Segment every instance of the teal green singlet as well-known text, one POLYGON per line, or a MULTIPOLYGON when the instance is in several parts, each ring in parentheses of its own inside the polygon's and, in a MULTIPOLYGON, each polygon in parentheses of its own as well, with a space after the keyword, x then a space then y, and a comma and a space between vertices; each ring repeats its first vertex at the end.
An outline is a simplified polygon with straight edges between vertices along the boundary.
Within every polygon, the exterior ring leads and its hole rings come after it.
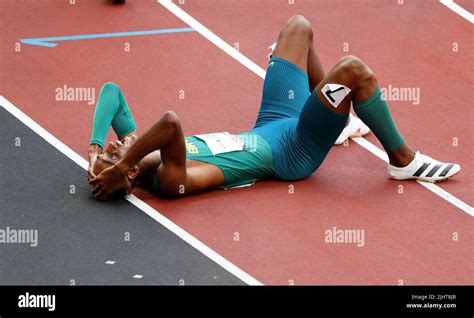
POLYGON ((242 151, 236 151, 213 155, 206 143, 206 142, 194 136, 186 137, 186 158, 189 159, 209 163, 218 167, 224 172, 225 182, 220 188, 229 188, 253 183, 263 179, 275 178, 275 172, 272 152, 268 143, 260 136, 251 132, 246 132, 236 135, 245 145, 246 150, 242 151))

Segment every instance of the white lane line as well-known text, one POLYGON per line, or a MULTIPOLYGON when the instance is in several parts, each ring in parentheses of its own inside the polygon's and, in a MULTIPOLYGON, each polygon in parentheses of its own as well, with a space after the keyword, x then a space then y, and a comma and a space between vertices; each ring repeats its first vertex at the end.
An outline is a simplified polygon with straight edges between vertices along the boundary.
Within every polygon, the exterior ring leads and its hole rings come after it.
POLYGON ((456 3, 452 0, 440 0, 439 2, 447 7, 451 10, 459 15, 471 23, 474 23, 474 15, 456 3))
MULTIPOLYGON (((134 195, 129 195, 127 200, 186 242, 213 261, 248 285, 263 285, 263 284, 213 250, 209 247, 160 213, 156 210, 134 195)), ((46 130, 4 97, 0 95, 0 105, 53 146, 76 163, 81 167, 86 170, 88 166, 88 162, 82 157, 46 130)))
POLYGON ((430 182, 416 181, 424 187, 433 192, 442 198, 454 205, 468 214, 472 216, 474 216, 474 211, 473 207, 472 207, 443 189, 435 184, 430 182))
MULTIPOLYGON (((453 195, 433 183, 421 181, 416 181, 424 187, 452 204, 465 212, 469 215, 474 216, 474 211, 473 207, 472 207, 453 195)), ((365 139, 363 138, 350 138, 354 141, 370 152, 378 157, 388 163, 388 157, 386 153, 382 150, 365 139)))
POLYGON ((104 263, 110 265, 116 264, 115 263, 115 261, 113 261, 109 260, 104 263))
POLYGON ((266 72, 256 64, 248 58, 235 49, 230 45, 220 38, 207 28, 169 0, 159 0, 160 5, 161 4, 183 21, 206 38, 215 45, 238 61, 250 70, 264 79, 266 72))
POLYGON ((143 277, 143 275, 135 274, 133 277, 133 278, 138 279, 142 279, 143 277))
POLYGON ((87 171, 88 166, 88 162, 82 157, 75 152, 58 139, 34 121, 28 116, 11 103, 4 97, 0 94, 0 105, 2 106, 9 112, 18 119, 44 139, 54 147, 72 160, 81 167, 87 171))
POLYGON ((133 195, 128 197, 128 201, 135 205, 151 217, 167 228, 189 244, 211 259, 225 269, 249 285, 263 285, 263 284, 230 262, 222 256, 213 250, 186 231, 158 212, 146 203, 135 196, 133 195))
POLYGON ((388 156, 385 151, 382 150, 367 140, 367 139, 360 137, 356 138, 350 138, 362 147, 364 148, 379 158, 387 163, 389 162, 388 156))
MULTIPOLYGON (((245 66, 263 79, 265 78, 266 72, 259 66, 253 62, 241 53, 236 50, 199 22, 179 7, 169 0, 159 0, 158 2, 180 19, 194 29, 208 40, 232 57, 240 63, 245 66)), ((428 186, 423 182, 418 182, 423 185, 423 186, 462 210, 472 216, 474 216, 474 209, 470 206, 459 199, 440 188, 436 185, 432 184, 428 186)), ((365 139, 363 138, 356 138, 355 141, 364 148, 381 159, 388 162, 387 154, 380 149, 365 139)))

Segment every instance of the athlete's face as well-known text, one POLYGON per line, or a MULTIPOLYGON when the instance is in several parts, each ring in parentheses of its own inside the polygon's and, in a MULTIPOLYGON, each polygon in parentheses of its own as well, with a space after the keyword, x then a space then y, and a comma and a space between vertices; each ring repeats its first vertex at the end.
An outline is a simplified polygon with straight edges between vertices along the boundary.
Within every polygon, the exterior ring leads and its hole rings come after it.
POLYGON ((125 155, 126 151, 130 148, 131 142, 131 137, 126 137, 120 141, 118 140, 108 143, 104 150, 102 154, 98 155, 96 162, 95 162, 93 171, 95 175, 99 174, 105 169, 115 164, 125 155))

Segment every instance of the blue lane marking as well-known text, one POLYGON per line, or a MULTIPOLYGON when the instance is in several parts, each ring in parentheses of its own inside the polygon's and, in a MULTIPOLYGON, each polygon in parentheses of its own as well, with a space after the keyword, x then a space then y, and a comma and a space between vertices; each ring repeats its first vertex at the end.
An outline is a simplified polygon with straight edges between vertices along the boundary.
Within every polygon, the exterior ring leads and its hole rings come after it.
POLYGON ((191 28, 176 28, 172 29, 164 29, 154 30, 140 31, 122 32, 112 33, 94 34, 84 35, 62 36, 54 37, 40 38, 20 39, 20 43, 49 47, 53 47, 57 46, 57 43, 52 43, 50 42, 65 41, 76 40, 89 39, 110 38, 114 37, 137 36, 145 35, 162 34, 175 33, 190 32, 194 32, 195 30, 191 28))

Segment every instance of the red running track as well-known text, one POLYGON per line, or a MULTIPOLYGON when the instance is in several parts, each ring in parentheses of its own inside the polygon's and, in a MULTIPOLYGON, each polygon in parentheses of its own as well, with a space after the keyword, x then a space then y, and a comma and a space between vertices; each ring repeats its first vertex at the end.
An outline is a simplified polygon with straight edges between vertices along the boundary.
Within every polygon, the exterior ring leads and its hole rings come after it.
MULTIPOLYGON (((473 284, 473 217, 414 182, 399 182, 387 179, 385 163, 351 141, 348 147, 336 147, 316 174, 303 181, 292 183, 271 181, 259 183, 249 188, 213 192, 174 201, 162 200, 144 192, 138 193, 141 198, 229 260, 265 284, 428 284, 473 284), (325 243, 325 231, 335 228, 365 230, 364 246, 325 243), (294 186, 294 194, 289 193, 289 186, 294 186), (459 240, 452 240, 455 232, 459 240)), ((28 38, 186 27, 188 26, 154 1, 129 1, 123 6, 114 6, 98 1, 82 2, 72 6, 54 1, 32 2, 2 1, 2 80, 0 93, 74 150, 85 156, 90 134, 94 106, 83 102, 60 102, 55 100, 55 89, 62 86, 99 88, 106 81, 116 81, 124 91, 141 132, 166 110, 174 109, 181 118, 186 135, 216 131, 242 132, 251 128, 257 115, 261 94, 262 80, 196 32, 160 35, 61 42, 55 49, 22 44, 20 52, 14 52, 15 43, 22 38, 28 38), (131 52, 124 52, 124 42, 130 43, 131 52), (185 98, 179 99, 180 90, 184 90, 185 98)), ((276 40, 279 30, 289 16, 302 13, 314 24, 316 45, 327 71, 342 55, 355 54, 365 60, 377 74, 381 87, 419 87, 421 94, 420 103, 391 101, 390 105, 398 126, 413 147, 440 159, 458 162, 464 167, 460 175, 439 186, 472 206, 473 171, 469 164, 473 161, 472 118, 472 25, 439 3, 418 0, 398 6, 395 1, 366 1, 359 3, 344 1, 298 1, 293 5, 271 1, 207 1, 186 2, 182 8, 230 44, 238 43, 240 51, 263 68, 266 64, 267 46, 276 40), (344 41, 349 44, 349 52, 343 52, 344 41), (458 53, 452 50, 454 41, 459 45, 458 53), (458 146, 453 147, 453 138, 457 138, 458 146)), ((377 145, 375 137, 369 135, 368 140, 377 145)))

